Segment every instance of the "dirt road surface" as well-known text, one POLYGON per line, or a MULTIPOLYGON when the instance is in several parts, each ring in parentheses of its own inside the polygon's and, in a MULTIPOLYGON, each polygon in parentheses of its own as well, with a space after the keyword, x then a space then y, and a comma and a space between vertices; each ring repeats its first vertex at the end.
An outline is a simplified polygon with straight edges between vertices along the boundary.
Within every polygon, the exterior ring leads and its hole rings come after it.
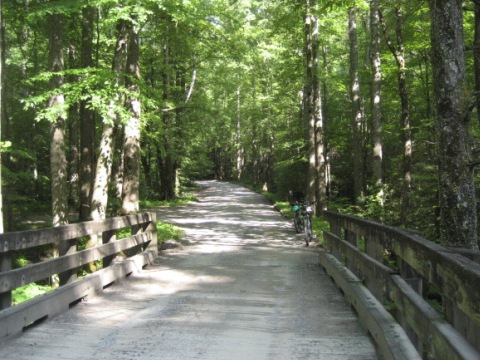
POLYGON ((100 295, 79 304, 60 316, 47 321, 2 345, 0 349, 0 359, 83 359, 87 360, 168 359, 243 359, 273 359, 371 360, 377 358, 374 347, 351 309, 344 301, 340 293, 318 264, 317 254, 320 249, 314 246, 306 248, 300 236, 295 234, 290 223, 273 210, 263 197, 239 186, 218 182, 203 182, 208 188, 202 192, 199 202, 179 208, 158 209, 158 219, 173 223, 185 230, 187 234, 183 246, 161 252, 154 266, 149 266, 141 273, 108 288, 100 295))

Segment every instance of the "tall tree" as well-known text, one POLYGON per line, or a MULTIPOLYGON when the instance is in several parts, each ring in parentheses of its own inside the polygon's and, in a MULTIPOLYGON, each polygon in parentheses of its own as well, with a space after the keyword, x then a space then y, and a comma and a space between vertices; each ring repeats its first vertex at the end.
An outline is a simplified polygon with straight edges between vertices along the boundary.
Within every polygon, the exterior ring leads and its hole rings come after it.
POLYGON ((3 206, 2 176, 2 164, 3 164, 1 152, 2 143, 2 133, 4 116, 3 113, 4 96, 3 91, 3 72, 4 58, 3 54, 4 50, 4 46, 3 42, 4 38, 4 31, 5 29, 3 23, 3 12, 0 0, 0 233, 4 232, 3 206))
POLYGON ((475 84, 476 97, 477 115, 479 122, 480 120, 480 2, 476 0, 472 0, 474 3, 474 33, 473 50, 474 62, 475 84))
POLYGON ((439 184, 439 198, 441 219, 440 226, 440 234, 445 243, 450 246, 478 249, 477 236, 477 214, 473 167, 471 163, 469 126, 469 118, 470 114, 465 101, 466 81, 466 69, 464 49, 463 18, 462 0, 430 0, 431 22, 432 60, 435 100, 438 158, 439 184))
POLYGON ((304 113, 307 132, 307 154, 308 164, 307 181, 306 194, 309 201, 316 201, 316 196, 317 190, 316 186, 317 182, 316 153, 315 128, 315 91, 316 87, 314 84, 314 67, 316 63, 315 58, 313 39, 313 22, 312 5, 310 0, 305 0, 304 31, 306 74, 304 101, 305 101, 304 109, 304 113))
POLYGON ((372 78, 371 93, 371 106, 372 128, 373 152, 373 177, 374 183, 378 190, 377 198, 380 206, 384 205, 383 163, 382 114, 381 102, 382 98, 382 92, 381 94, 382 85, 381 52, 379 6, 379 0, 370 0, 370 29, 371 35, 370 50, 372 78))
POLYGON ((67 161, 65 151, 65 125, 64 96, 61 92, 60 88, 63 83, 63 76, 61 73, 64 69, 63 40, 63 15, 58 13, 49 14, 48 24, 49 32, 49 70, 54 74, 50 82, 50 87, 53 92, 50 98, 49 105, 56 117, 53 121, 50 128, 51 136, 50 154, 51 164, 51 178, 53 226, 58 226, 68 223, 67 161))
POLYGON ((91 207, 91 216, 92 220, 105 219, 108 200, 108 185, 110 180, 115 144, 115 130, 120 121, 119 107, 123 107, 124 99, 123 95, 119 89, 125 85, 125 72, 128 49, 128 37, 130 32, 131 22, 128 20, 120 19, 117 23, 117 38, 114 53, 112 71, 114 78, 113 90, 118 92, 112 95, 113 97, 110 102, 108 111, 105 113, 103 121, 103 128, 100 142, 96 168, 91 207))
POLYGON ((396 21, 395 31, 396 39, 396 46, 388 36, 386 23, 381 10, 379 13, 387 45, 395 59, 397 64, 398 72, 397 76, 401 110, 400 122, 402 131, 403 145, 403 170, 402 193, 402 201, 400 215, 400 222, 405 225, 407 221, 410 208, 410 199, 412 188, 412 163, 413 145, 411 124, 410 119, 409 98, 406 79, 406 66, 405 51, 403 31, 404 26, 403 9, 404 4, 401 2, 394 8, 396 21))
POLYGON ((126 102, 130 117, 125 125, 123 150, 124 156, 123 178, 122 199, 122 214, 132 214, 138 212, 139 208, 140 166, 140 116, 141 110, 139 82, 140 78, 139 49, 139 31, 138 26, 132 26, 130 30, 128 53, 126 67, 128 96, 126 102))
MULTIPOLYGON (((80 199, 79 219, 84 222, 90 218, 90 212, 92 189, 94 181, 95 159, 95 112, 89 108, 87 99, 80 102, 80 164, 79 178, 80 188, 80 199)), ((81 64, 82 68, 90 68, 93 64, 93 53, 94 27, 96 10, 92 5, 88 5, 82 9, 82 36, 81 59, 81 64)))
MULTIPOLYGON (((326 209, 327 181, 326 176, 326 157, 325 150, 324 127, 324 116, 322 104, 322 89, 320 85, 320 68, 319 59, 320 55, 319 50, 319 29, 320 27, 318 15, 312 17, 312 43, 313 61, 312 88, 314 104, 313 107, 313 117, 315 140, 315 156, 316 192, 314 200, 316 201, 316 213, 319 214, 322 210, 326 209)), ((314 4, 315 13, 318 14, 318 4, 316 0, 314 0, 314 4)))
POLYGON ((164 110, 162 118, 165 129, 163 136, 163 141, 164 153, 159 156, 160 180, 160 195, 162 199, 173 199, 175 195, 176 172, 177 168, 176 158, 175 154, 176 150, 174 144, 175 143, 174 134, 175 123, 174 112, 169 107, 173 102, 172 88, 171 59, 171 50, 170 33, 176 27, 171 24, 167 25, 167 33, 164 41, 162 58, 163 62, 162 87, 163 92, 164 110))
POLYGON ((357 204, 363 202, 365 186, 364 181, 365 177, 364 170, 365 166, 364 161, 362 136, 364 125, 364 118, 362 109, 360 87, 358 56, 357 17, 357 10, 354 6, 348 9, 349 19, 349 37, 350 59, 350 97, 352 112, 352 135, 353 147, 352 152, 353 170, 354 192, 355 201, 357 204))

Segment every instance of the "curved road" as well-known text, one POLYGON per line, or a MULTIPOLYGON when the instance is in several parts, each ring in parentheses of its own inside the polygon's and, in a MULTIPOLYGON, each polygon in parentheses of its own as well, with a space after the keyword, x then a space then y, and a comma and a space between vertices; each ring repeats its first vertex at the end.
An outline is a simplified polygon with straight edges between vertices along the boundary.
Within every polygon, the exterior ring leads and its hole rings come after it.
POLYGON ((331 360, 376 359, 375 348, 339 292, 318 264, 316 246, 306 248, 301 238, 294 234, 291 224, 283 219, 261 196, 239 186, 218 182, 203 182, 208 188, 202 192, 200 202, 179 208, 158 209, 158 219, 174 223, 185 230, 187 235, 182 247, 161 252, 154 265, 116 285, 112 286, 96 297, 79 304, 65 313, 30 330, 0 347, 0 359, 113 359, 117 360, 138 359, 275 359, 316 359, 331 360))

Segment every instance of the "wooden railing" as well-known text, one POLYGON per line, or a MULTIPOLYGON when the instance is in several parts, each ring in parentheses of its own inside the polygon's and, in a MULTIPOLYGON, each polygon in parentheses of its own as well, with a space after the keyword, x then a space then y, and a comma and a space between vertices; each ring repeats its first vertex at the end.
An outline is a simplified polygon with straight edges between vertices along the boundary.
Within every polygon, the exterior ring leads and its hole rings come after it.
POLYGON ((321 263, 342 290, 377 343, 383 356, 390 359, 480 359, 480 277, 479 252, 449 249, 429 241, 418 234, 356 217, 325 211, 323 217, 330 223, 330 231, 324 231, 324 239, 328 250, 320 254, 321 263))
POLYGON ((126 276, 148 264, 157 256, 156 213, 145 213, 120 217, 99 221, 93 221, 36 230, 0 234, 0 338, 14 335, 34 323, 65 311, 70 306, 89 295, 101 291, 116 280, 126 276), (47 279, 58 274, 60 281, 60 287, 48 293, 23 303, 12 306, 12 291, 25 285, 38 281, 47 279), (29 249, 33 251, 41 245, 58 245, 60 256, 16 269, 12 269, 12 260, 17 252, 29 249), (77 272, 80 267, 101 260, 102 269, 77 280, 77 272), (78 238, 87 236, 96 237, 101 244, 85 250, 77 251, 78 238), (117 231, 129 228, 131 235, 117 240, 117 231), (126 260, 113 262, 120 252, 126 260))

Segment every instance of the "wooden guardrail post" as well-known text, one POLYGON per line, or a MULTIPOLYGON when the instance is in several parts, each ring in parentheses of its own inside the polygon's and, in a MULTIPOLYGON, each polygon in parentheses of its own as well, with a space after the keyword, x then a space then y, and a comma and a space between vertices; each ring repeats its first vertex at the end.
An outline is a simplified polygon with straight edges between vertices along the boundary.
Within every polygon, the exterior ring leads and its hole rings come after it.
POLYGON ((374 230, 370 230, 368 235, 365 239, 365 251, 367 255, 378 261, 382 262, 383 258, 383 253, 384 249, 382 244, 383 234, 374 230))
POLYGON ((358 234, 355 232, 348 230, 346 232, 346 241, 355 246, 356 248, 358 244, 358 234))
POLYGON ((338 220, 334 219, 328 219, 328 221, 330 225, 330 229, 331 233, 339 237, 341 237, 341 231, 342 229, 340 225, 338 220))
MULTIPOLYGON (((396 260, 398 272, 404 281, 417 293, 423 298, 423 282, 418 272, 401 258, 399 256, 396 260)), ((426 345, 423 342, 422 338, 418 336, 414 330, 410 325, 407 318, 406 314, 400 311, 395 313, 397 320, 404 329, 406 333, 419 352, 419 353, 423 353, 426 345)), ((432 349, 427 348, 425 350, 432 354, 432 349)))
MULTIPOLYGON (((345 240, 356 248, 357 248, 358 244, 358 235, 356 232, 349 230, 345 230, 345 240)), ((359 275, 359 271, 355 263, 352 259, 347 258, 345 259, 345 263, 346 267, 356 275, 359 275)))
MULTIPOLYGON (((110 230, 102 232, 102 242, 103 244, 107 244, 112 242, 116 240, 116 231, 114 230, 110 230)), ((108 255, 103 258, 103 268, 105 268, 111 265, 116 256, 117 255, 108 255)))
MULTIPOLYGON (((69 239, 71 240, 60 241, 58 245, 59 252, 59 256, 63 256, 73 254, 77 251, 77 239, 69 239)), ((60 273, 59 276, 60 286, 73 282, 77 279, 77 275, 76 268, 60 273)))
POLYGON ((157 233, 156 217, 156 213, 152 212, 151 214, 150 212, 151 217, 151 221, 148 224, 145 230, 147 231, 151 231, 152 236, 152 240, 150 242, 146 247, 147 248, 143 250, 148 250, 152 251, 156 255, 158 254, 157 233))
MULTIPOLYGON (((143 231, 143 227, 142 226, 137 224, 138 225, 133 225, 131 228, 131 236, 136 235, 142 232, 143 231)), ((130 250, 129 251, 129 256, 131 256, 140 253, 143 247, 142 244, 134 247, 130 250)))
MULTIPOLYGON (((12 269, 12 261, 10 253, 8 251, 6 252, 0 253, 0 272, 4 272, 12 269)), ((0 310, 6 309, 7 308, 11 306, 12 302, 12 292, 10 291, 4 291, 0 287, 0 310)))

